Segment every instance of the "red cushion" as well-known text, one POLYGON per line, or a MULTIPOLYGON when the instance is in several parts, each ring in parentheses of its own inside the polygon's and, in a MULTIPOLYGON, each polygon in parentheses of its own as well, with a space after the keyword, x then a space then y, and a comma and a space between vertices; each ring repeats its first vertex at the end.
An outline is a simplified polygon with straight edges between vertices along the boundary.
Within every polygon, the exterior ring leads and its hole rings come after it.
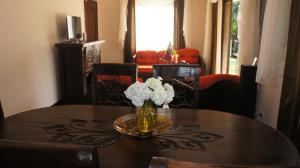
POLYGON ((138 72, 141 73, 152 73, 153 67, 154 66, 148 66, 150 65, 146 66, 138 66, 138 72))
POLYGON ((201 77, 199 77, 199 84, 200 90, 205 89, 209 87, 215 83, 219 81, 225 80, 229 80, 237 83, 240 83, 240 76, 227 74, 214 74, 210 75, 206 75, 201 77))
POLYGON ((177 51, 179 56, 195 56, 193 55, 199 56, 199 51, 195 49, 185 48, 181 49, 180 49, 177 51))
POLYGON ((156 51, 153 51, 148 50, 144 51, 138 51, 136 54, 136 63, 139 64, 147 65, 156 64, 159 62, 159 57, 157 55, 156 51))
POLYGON ((178 52, 179 57, 178 60, 179 62, 183 62, 183 61, 190 64, 199 64, 200 62, 200 60, 199 51, 195 49, 185 48, 181 49, 179 49, 178 52))
MULTIPOLYGON (((97 81, 101 81, 114 80, 120 82, 120 83, 128 85, 128 86, 132 84, 132 80, 131 76, 126 76, 120 75, 122 76, 114 75, 98 75, 97 77, 97 81)), ((143 82, 143 79, 141 78, 136 79, 140 82, 143 82)))

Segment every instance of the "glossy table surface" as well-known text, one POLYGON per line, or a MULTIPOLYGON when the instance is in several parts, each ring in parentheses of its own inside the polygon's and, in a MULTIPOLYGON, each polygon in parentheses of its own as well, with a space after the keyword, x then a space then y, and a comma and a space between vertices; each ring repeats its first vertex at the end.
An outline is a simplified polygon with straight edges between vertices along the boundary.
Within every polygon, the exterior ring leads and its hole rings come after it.
POLYGON ((159 113, 163 113, 173 121, 173 128, 167 133, 156 137, 148 138, 136 138, 127 136, 119 133, 113 129, 112 122, 119 117, 134 112, 134 108, 126 107, 98 106, 80 105, 74 105, 70 106, 59 106, 29 111, 18 114, 7 118, 0 122, 0 139, 11 140, 18 140, 34 142, 67 143, 87 145, 97 145, 99 156, 100 167, 119 168, 146 168, 152 156, 160 156, 173 159, 187 161, 191 162, 236 165, 277 165, 294 166, 298 158, 298 154, 296 149, 289 140, 277 131, 257 121, 228 113, 208 110, 184 109, 158 109, 159 113))

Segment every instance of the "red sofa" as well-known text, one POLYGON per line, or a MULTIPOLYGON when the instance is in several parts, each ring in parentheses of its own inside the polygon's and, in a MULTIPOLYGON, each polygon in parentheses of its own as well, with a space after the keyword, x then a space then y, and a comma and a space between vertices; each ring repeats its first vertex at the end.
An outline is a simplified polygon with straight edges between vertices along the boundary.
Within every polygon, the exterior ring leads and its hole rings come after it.
POLYGON ((257 89, 255 80, 256 72, 257 67, 251 66, 242 66, 241 71, 241 76, 225 74, 216 74, 206 75, 199 78, 199 84, 200 88, 199 95, 199 109, 208 109, 228 112, 245 116, 251 118, 255 119, 255 111, 256 93, 257 89))
POLYGON ((231 112, 231 113, 243 115, 241 104, 241 99, 242 97, 241 92, 240 81, 240 77, 235 75, 221 74, 213 74, 211 75, 206 75, 199 78, 199 84, 200 88, 199 95, 199 108, 202 109, 209 109, 213 110, 231 112))
POLYGON ((156 51, 146 50, 148 51, 138 51, 136 54, 135 61, 138 65, 138 72, 139 74, 144 73, 152 73, 152 65, 155 64, 159 64, 159 59, 158 55, 156 51))
MULTIPOLYGON (((143 51, 139 51, 137 52, 135 57, 135 61, 138 65, 138 72, 140 77, 144 78, 144 79, 149 77, 152 76, 152 65, 155 64, 167 64, 168 62, 163 59, 165 55, 165 51, 158 51, 158 52, 150 50, 147 50, 143 51)), ((182 62, 190 64, 199 64, 201 63, 200 58, 199 51, 195 49, 183 48, 185 49, 180 49, 176 52, 178 52, 178 63, 182 62)), ((199 66, 202 68, 204 67, 199 66)))

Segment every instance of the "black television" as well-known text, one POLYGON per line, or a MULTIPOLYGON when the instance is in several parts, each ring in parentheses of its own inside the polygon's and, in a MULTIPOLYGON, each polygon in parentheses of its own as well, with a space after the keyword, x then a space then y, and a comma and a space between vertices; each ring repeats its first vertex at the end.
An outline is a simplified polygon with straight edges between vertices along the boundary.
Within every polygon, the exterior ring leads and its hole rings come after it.
POLYGON ((81 18, 77 16, 67 16, 66 20, 67 26, 67 37, 69 40, 80 39, 82 35, 81 22, 81 18))

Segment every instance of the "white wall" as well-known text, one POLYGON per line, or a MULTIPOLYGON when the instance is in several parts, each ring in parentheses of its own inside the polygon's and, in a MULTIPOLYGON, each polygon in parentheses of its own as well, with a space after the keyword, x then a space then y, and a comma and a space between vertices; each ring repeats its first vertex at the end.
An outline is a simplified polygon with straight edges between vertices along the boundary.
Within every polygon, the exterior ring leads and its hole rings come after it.
POLYGON ((192 0, 192 18, 191 39, 191 48, 198 49, 200 53, 200 55, 203 55, 204 46, 205 34, 206 13, 207 5, 207 0, 192 0))
MULTIPOLYGON (((99 37, 107 41, 102 47, 102 62, 116 62, 118 63, 123 62, 123 50, 120 49, 118 43, 118 32, 119 28, 120 10, 120 0, 99 0, 98 3, 99 25, 99 37)), ((204 47, 205 23, 206 13, 206 8, 207 0, 192 0, 192 25, 191 32, 192 36, 191 41, 191 47, 199 50, 201 55, 202 55, 204 47)))
POLYGON ((65 34, 65 16, 68 14, 84 17, 84 9, 83 0, 0 0, 0 18, 1 22, 0 31, 0 96, 6 117, 23 111, 52 105, 58 101, 59 97, 59 81, 57 56, 54 44, 61 41, 65 34))

